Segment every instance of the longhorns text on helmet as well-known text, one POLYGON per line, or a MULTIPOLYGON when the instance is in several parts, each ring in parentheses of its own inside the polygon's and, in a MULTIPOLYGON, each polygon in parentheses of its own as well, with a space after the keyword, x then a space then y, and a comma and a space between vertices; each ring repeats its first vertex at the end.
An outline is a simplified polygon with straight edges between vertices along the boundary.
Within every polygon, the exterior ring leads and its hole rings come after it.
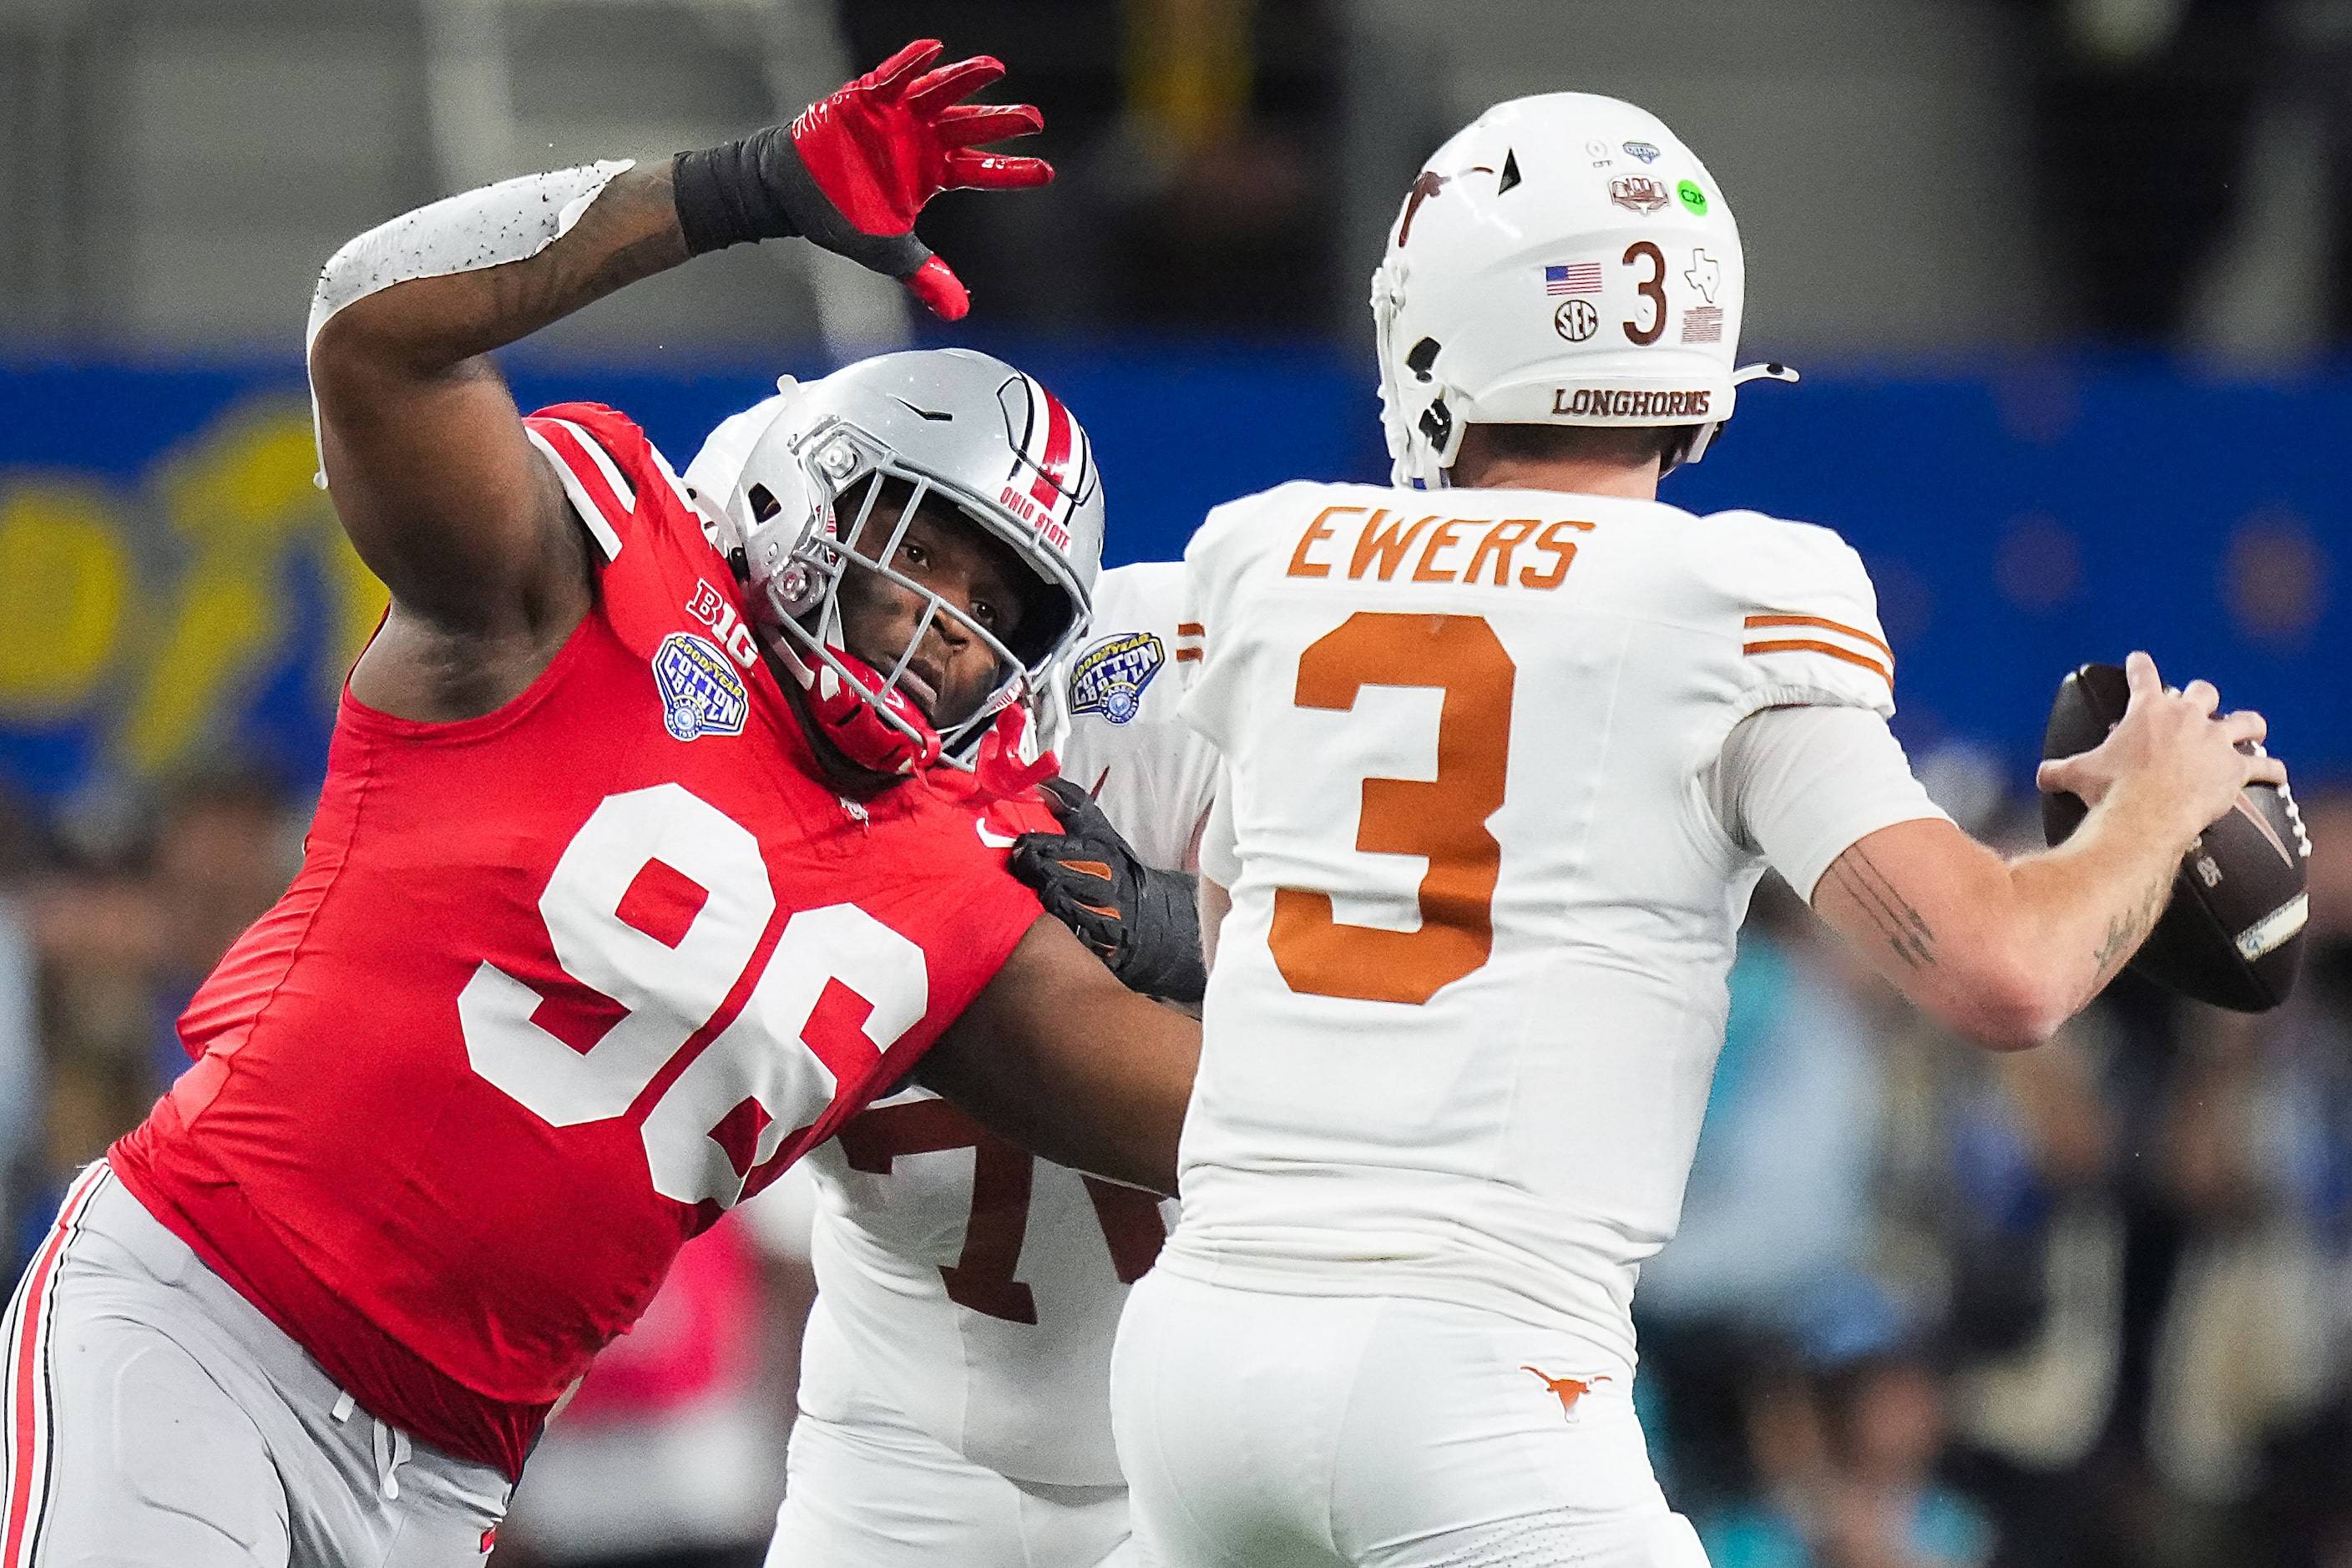
POLYGON ((1003 710, 1022 700, 1087 627, 1105 526, 1102 490, 1087 435, 1065 406, 1035 379, 992 357, 962 348, 895 353, 859 362, 805 386, 784 378, 762 428, 733 437, 749 444, 721 500, 719 481, 704 473, 719 543, 740 557, 756 623, 814 698, 859 700, 881 725, 862 725, 876 749, 851 759, 886 772, 907 772, 935 755, 968 767, 977 741, 1003 710), (1042 584, 1052 610, 1002 639, 893 565, 902 536, 926 497, 938 496, 1013 551, 1042 584), (973 714, 933 738, 898 688, 932 620, 946 615, 993 653, 1003 677, 973 714), (852 568, 872 572, 925 601, 915 629, 893 667, 867 672, 844 644, 838 591, 852 568), (887 542, 866 542, 873 558, 840 546, 861 536, 883 488, 863 482, 876 474, 903 481, 910 489, 887 542), (836 503, 855 494, 855 515, 840 516, 836 503))
POLYGON ((1744 301, 1744 263, 1738 229, 1722 194, 1703 164, 1656 116, 1620 100, 1559 92, 1496 104, 1439 148, 1409 190, 1371 285, 1384 427, 1398 484, 1442 486, 1468 423, 1691 426, 1693 436, 1673 459, 1695 462, 1734 408, 1736 385, 1758 376, 1796 379, 1779 365, 1733 369, 1744 301))

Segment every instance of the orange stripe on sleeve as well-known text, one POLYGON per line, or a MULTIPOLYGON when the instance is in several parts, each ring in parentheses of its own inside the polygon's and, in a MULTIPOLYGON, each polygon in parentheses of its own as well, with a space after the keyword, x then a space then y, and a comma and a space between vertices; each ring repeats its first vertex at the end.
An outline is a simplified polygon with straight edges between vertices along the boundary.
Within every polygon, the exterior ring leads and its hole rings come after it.
POLYGON ((1875 660, 1840 646, 1814 639, 1790 638, 1749 643, 1743 646, 1743 653, 1748 655, 1787 652, 1813 652, 1832 657, 1869 670, 1886 681, 1891 689, 1893 678, 1891 669, 1875 660))
POLYGON ((1203 626, 1199 623, 1179 622, 1176 626, 1176 634, 1180 637, 1199 637, 1203 635, 1203 626))
POLYGON ((1175 658, 1178 662, 1202 661, 1202 650, 1196 647, 1181 647, 1176 651, 1175 658))
POLYGON ((1880 649, 1891 665, 1895 658, 1890 647, 1880 638, 1862 630, 1824 617, 1789 614, 1748 616, 1743 624, 1747 629, 1810 626, 1833 631, 1854 638, 1880 649))

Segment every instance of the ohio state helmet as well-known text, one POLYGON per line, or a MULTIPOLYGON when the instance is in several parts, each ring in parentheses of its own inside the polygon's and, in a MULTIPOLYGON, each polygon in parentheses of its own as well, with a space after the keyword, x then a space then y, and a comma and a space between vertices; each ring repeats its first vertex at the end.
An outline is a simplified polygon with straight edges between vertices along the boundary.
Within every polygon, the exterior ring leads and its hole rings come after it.
POLYGON ((727 552, 751 592, 753 625, 800 680, 820 727, 855 763, 885 773, 911 773, 939 759, 967 769, 996 715, 1021 700, 1086 628, 1103 541, 1104 506, 1088 438, 1063 405, 1035 379, 985 353, 952 349, 894 353, 856 363, 810 384, 780 379, 778 395, 721 424, 684 476, 714 543, 727 552), (1037 591, 1016 629, 1002 638, 893 566, 900 541, 923 500, 936 494, 1011 551, 1035 577, 1037 591), (898 687, 930 622, 944 615, 994 654, 1001 679, 975 712, 940 734, 898 687), (893 666, 877 669, 849 651, 843 638, 838 593, 850 570, 869 571, 928 602, 893 666), (859 538, 882 492, 873 476, 901 479, 909 489, 896 527, 872 560, 841 542, 859 538))
POLYGON ((1443 145, 1411 186, 1371 283, 1384 426, 1397 484, 1443 485, 1468 423, 1691 426, 1666 463, 1697 460, 1734 408, 1736 385, 1759 376, 1795 380, 1782 366, 1733 367, 1744 304, 1744 264, 1738 232, 1722 192, 1701 163, 1658 118, 1628 102, 1590 94, 1558 92, 1496 104, 1443 145))

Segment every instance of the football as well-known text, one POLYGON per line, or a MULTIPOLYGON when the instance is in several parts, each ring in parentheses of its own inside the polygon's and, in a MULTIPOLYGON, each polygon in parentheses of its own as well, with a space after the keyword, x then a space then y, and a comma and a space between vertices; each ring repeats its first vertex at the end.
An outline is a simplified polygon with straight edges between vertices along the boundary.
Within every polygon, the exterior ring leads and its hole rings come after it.
MULTIPOLYGON (((2290 791, 2259 783, 2242 791, 2234 806, 2194 840, 2180 864, 2167 909, 2129 966, 2146 978, 2191 998, 2242 1012, 2263 1012, 2283 1003, 2293 988, 2304 942, 2309 843, 2290 791)), ((2125 714, 2129 694, 2126 672, 2113 664, 2085 664, 2061 681, 2042 744, 2045 760, 2074 755, 2096 746, 2125 714)), ((2072 834, 2088 812, 2084 802, 2069 793, 2042 795, 2045 838, 2053 847, 2072 834)))

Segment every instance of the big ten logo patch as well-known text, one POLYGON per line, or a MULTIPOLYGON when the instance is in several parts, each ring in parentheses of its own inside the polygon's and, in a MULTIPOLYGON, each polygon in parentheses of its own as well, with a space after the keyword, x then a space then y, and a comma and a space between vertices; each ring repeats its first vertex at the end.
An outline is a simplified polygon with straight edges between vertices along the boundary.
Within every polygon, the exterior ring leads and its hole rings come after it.
POLYGON ((1143 692, 1165 661, 1162 640, 1150 632, 1128 632, 1097 642, 1087 649, 1074 665, 1069 685, 1069 707, 1073 715, 1097 713, 1109 722, 1124 724, 1137 715, 1143 692))
POLYGON ((675 739, 688 742, 707 734, 733 735, 742 732, 748 712, 748 696, 740 676, 719 648, 697 635, 680 632, 666 637, 652 659, 652 670, 663 704, 665 727, 675 739))
POLYGON ((757 647, 750 630, 730 599, 707 581, 698 579, 686 606, 688 614, 711 629, 720 645, 737 663, 747 669, 752 667, 757 658, 757 647))
POLYGON ((190 441, 116 468, 104 453, 88 471, 45 469, 0 474, 0 729, 19 776, 43 791, 72 789, 102 773, 161 776, 195 763, 215 750, 254 747, 269 753, 324 745, 341 681, 381 620, 389 596, 348 543, 327 494, 312 482, 318 465, 307 406, 276 396, 233 407, 190 441))

